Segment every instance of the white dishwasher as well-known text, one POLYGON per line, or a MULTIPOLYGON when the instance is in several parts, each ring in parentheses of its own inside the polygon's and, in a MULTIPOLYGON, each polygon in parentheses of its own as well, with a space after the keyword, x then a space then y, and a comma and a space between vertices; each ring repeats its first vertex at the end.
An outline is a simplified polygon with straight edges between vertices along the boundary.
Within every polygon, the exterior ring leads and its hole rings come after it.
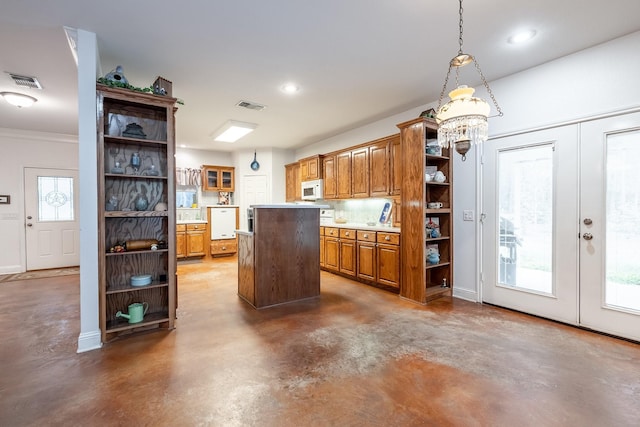
POLYGON ((210 207, 210 218, 211 240, 228 239, 235 239, 236 235, 236 216, 237 208, 220 207, 210 207))

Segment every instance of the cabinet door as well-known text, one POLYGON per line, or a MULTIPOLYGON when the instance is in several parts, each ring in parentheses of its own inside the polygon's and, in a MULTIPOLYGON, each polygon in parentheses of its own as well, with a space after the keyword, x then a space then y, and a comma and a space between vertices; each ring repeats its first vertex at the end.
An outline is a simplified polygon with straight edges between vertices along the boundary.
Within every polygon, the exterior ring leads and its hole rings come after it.
POLYGON ((339 254, 340 252, 339 239, 327 237, 325 237, 325 268, 330 270, 339 271, 339 254))
POLYGON ((220 172, 218 169, 206 168, 206 166, 203 170, 203 189, 206 191, 218 191, 220 184, 220 172))
POLYGON ((190 257, 193 256, 205 256, 205 231, 203 230, 201 231, 188 231, 186 237, 186 247, 187 251, 186 256, 190 257))
POLYGON ((301 180, 303 181, 307 181, 310 179, 309 176, 309 162, 306 160, 302 160, 299 162, 300 166, 300 170, 301 180))
POLYGON ((313 158, 308 160, 307 173, 307 179, 311 180, 318 179, 321 177, 320 170, 320 159, 319 157, 315 157, 313 158))
POLYGON ((352 169, 351 173, 352 185, 352 196, 362 198, 369 197, 369 149, 365 147, 351 152, 351 161, 352 169))
POLYGON ((337 194, 336 167, 336 156, 328 156, 323 159, 324 192, 324 199, 332 199, 336 198, 337 194))
POLYGON ((285 165, 286 181, 286 202, 292 202, 296 200, 296 179, 295 175, 297 168, 297 163, 295 164, 291 164, 285 165))
POLYGON ((400 279, 400 250, 399 246, 391 245, 378 244, 377 249, 378 273, 377 282, 383 284, 395 287, 399 287, 400 279))
POLYGON ((179 258, 184 258, 186 255, 186 232, 184 231, 180 231, 176 233, 176 257, 179 258))
POLYGON ((401 151, 401 140, 399 135, 392 139, 390 146, 390 190, 390 195, 400 195, 401 193, 402 176, 401 169, 402 162, 401 151))
POLYGON ((352 198, 351 185, 351 151, 337 154, 336 157, 336 169, 337 191, 337 198, 352 198))
POLYGON ((369 193, 371 197, 382 196, 388 196, 390 192, 389 189, 389 155, 388 142, 384 142, 375 144, 369 147, 369 193))
POLYGON ((374 281, 376 280, 376 272, 377 268, 376 261, 376 245, 372 243, 367 243, 357 242, 357 276, 362 279, 374 281))
POLYGON ((219 170, 220 176, 220 188, 219 186, 220 191, 233 192, 235 189, 234 172, 234 168, 225 168, 219 170))
POLYGON ((339 253, 340 262, 339 271, 352 276, 356 275, 356 240, 343 240, 341 239, 339 244, 340 248, 339 253))

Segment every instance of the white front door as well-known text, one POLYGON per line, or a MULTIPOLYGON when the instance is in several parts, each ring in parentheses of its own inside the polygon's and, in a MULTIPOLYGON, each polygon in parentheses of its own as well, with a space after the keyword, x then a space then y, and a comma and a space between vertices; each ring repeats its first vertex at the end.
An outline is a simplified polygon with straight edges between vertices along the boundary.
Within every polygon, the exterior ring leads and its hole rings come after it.
POLYGON ((485 302, 635 340, 640 339, 640 234, 640 113, 636 113, 492 140, 485 144, 483 173, 482 298, 485 302))
POLYGON ((577 225, 578 205, 577 156, 578 126, 574 125, 491 140, 484 144, 483 185, 482 267, 482 301, 572 324, 578 323, 577 301, 578 291, 578 254, 577 225))
POLYGON ((582 125, 581 134, 581 199, 580 232, 580 324, 590 328, 640 341, 640 128, 640 113, 636 113, 589 122, 582 125))
POLYGON ((79 229, 78 206, 78 171, 72 170, 25 168, 24 173, 25 202, 26 264, 27 270, 33 270, 73 266, 79 265, 79 229))

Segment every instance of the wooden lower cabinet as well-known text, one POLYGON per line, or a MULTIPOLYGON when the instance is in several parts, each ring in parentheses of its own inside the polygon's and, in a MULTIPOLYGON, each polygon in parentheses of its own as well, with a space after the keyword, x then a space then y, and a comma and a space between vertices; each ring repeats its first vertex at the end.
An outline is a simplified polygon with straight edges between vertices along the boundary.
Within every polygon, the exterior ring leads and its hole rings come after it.
POLYGON ((355 230, 345 229, 340 229, 340 259, 339 272, 352 276, 356 276, 356 239, 355 241, 356 234, 355 230))
POLYGON ((376 250, 378 271, 377 282, 382 284, 399 288, 400 280, 400 247, 397 245, 378 244, 376 250))
POLYGON ((199 223, 197 224, 176 224, 176 258, 198 257, 206 256, 206 224, 199 223))
POLYGON ((235 254, 238 250, 237 238, 232 239, 210 240, 210 252, 211 256, 226 256, 235 254))
POLYGON ((177 224, 176 227, 176 258, 184 258, 186 255, 186 224, 177 224))
POLYGON ((324 242, 320 252, 324 255, 324 263, 322 267, 326 270, 336 272, 356 278, 361 281, 399 288, 400 282, 400 233, 387 232, 324 227, 324 242))
POLYGON ((338 237, 333 237, 326 235, 325 236, 324 244, 325 248, 324 253, 325 259, 325 263, 324 267, 328 270, 336 271, 336 272, 340 270, 340 241, 338 237))

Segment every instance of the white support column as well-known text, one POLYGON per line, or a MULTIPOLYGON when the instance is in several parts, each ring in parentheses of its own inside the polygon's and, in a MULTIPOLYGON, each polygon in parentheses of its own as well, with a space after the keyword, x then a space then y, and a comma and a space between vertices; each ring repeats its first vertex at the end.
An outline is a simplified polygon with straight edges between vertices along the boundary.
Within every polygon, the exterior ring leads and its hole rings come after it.
POLYGON ((98 64, 99 60, 96 34, 78 29, 77 34, 78 80, 79 171, 80 181, 79 185, 80 197, 80 239, 81 243, 80 266, 80 333, 78 339, 78 353, 100 348, 102 344, 99 323, 98 246, 97 200, 96 196, 97 184, 96 88, 95 84, 98 73, 98 64))

